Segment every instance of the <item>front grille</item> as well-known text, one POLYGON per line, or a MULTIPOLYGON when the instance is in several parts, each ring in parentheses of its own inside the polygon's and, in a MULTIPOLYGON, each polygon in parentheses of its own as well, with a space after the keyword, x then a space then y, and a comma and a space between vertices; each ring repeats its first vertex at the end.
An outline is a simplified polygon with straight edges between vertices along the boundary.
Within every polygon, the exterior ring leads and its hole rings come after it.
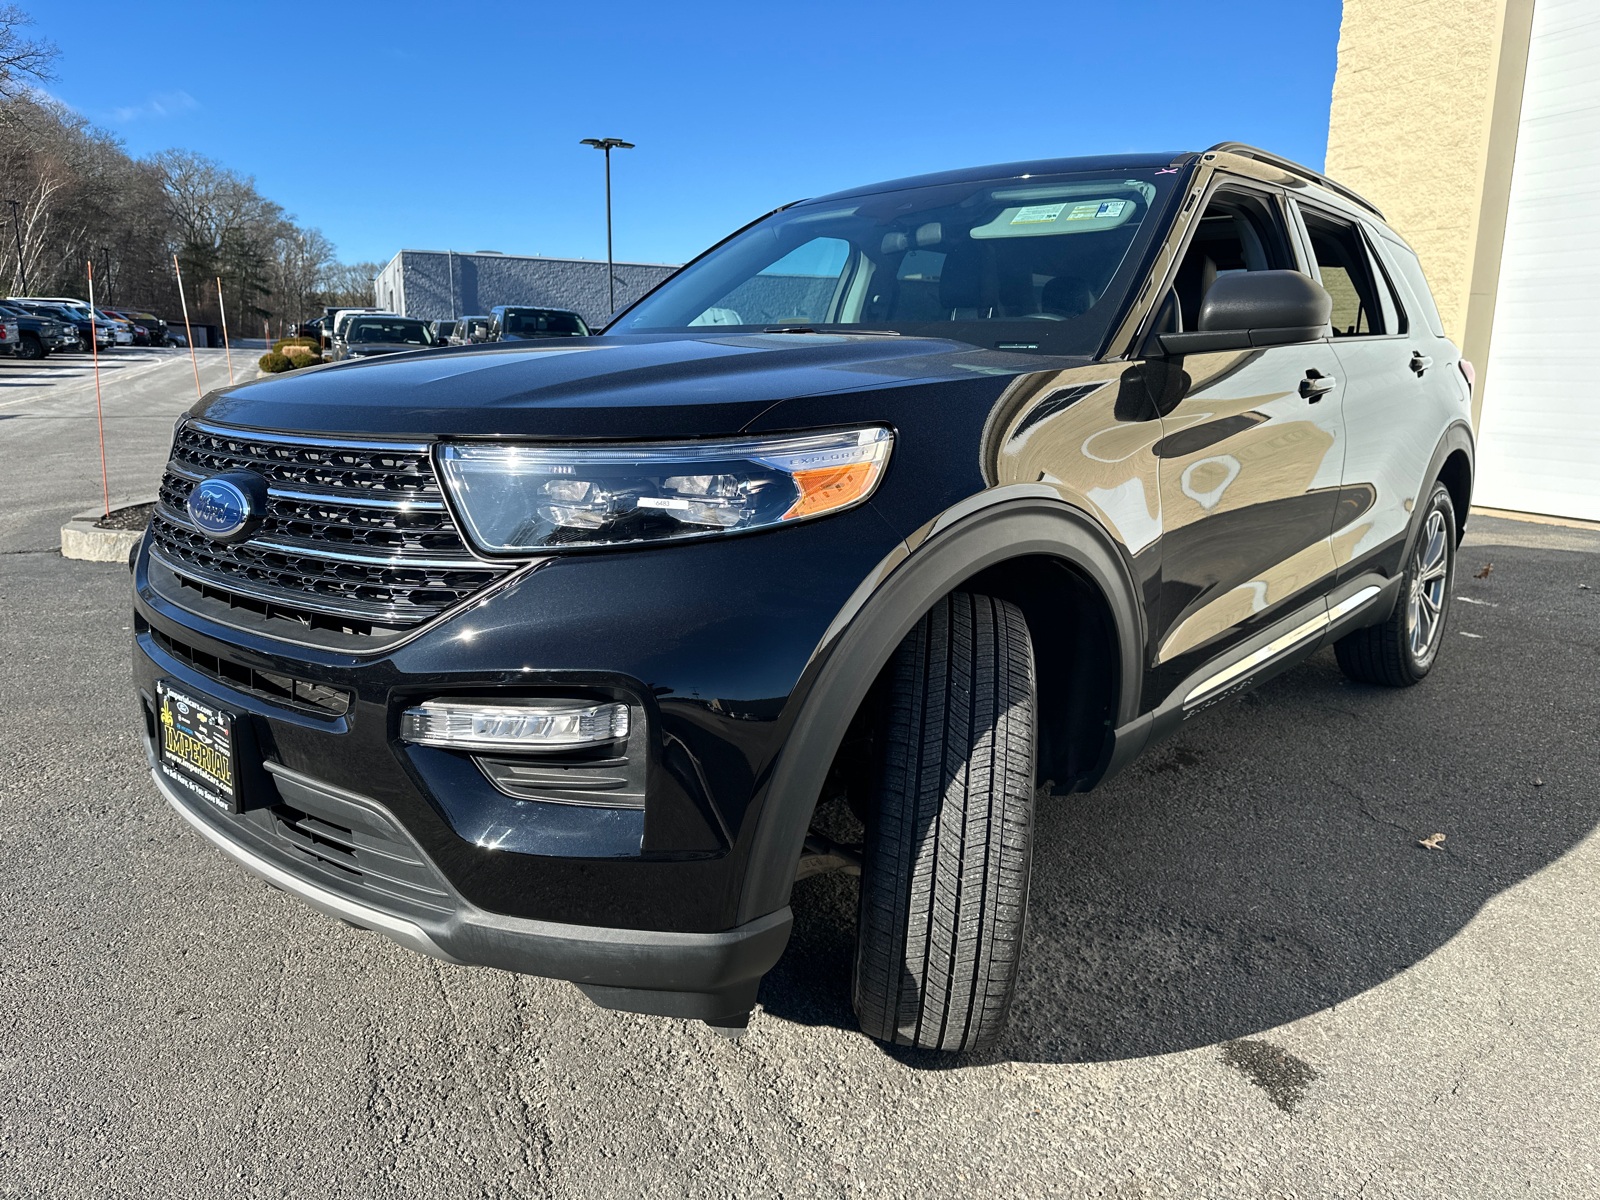
POLYGON ((155 641, 172 656, 189 664, 202 673, 232 688, 279 704, 324 716, 344 716, 350 709, 350 694, 344 690, 275 673, 256 670, 207 653, 151 628, 149 632, 155 641))
POLYGON ((481 561, 469 551, 447 509, 426 446, 300 438, 188 422, 179 427, 151 527, 152 551, 186 583, 208 597, 305 626, 371 635, 404 631, 450 608, 504 576, 514 565, 481 561), (192 487, 213 474, 248 469, 267 479, 270 500, 262 524, 246 542, 230 545, 214 542, 192 527, 185 508, 192 487))

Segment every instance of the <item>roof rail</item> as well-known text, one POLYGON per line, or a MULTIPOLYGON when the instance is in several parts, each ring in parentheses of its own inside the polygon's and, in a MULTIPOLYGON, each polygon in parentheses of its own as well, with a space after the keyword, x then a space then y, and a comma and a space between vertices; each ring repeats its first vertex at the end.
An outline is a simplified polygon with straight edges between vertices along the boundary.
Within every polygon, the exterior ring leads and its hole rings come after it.
POLYGON ((1210 147, 1206 153, 1229 153, 1259 161, 1305 177, 1368 210, 1381 219, 1386 220, 1382 211, 1374 204, 1352 189, 1329 178, 1325 175, 1286 158, 1265 151, 1247 144, 1236 142, 1223 142, 1210 147))

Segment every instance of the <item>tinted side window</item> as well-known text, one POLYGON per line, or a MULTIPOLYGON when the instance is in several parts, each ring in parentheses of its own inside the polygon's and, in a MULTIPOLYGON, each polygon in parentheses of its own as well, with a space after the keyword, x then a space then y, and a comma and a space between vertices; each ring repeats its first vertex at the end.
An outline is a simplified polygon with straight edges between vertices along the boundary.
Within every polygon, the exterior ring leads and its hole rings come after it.
POLYGON ((1383 314, 1364 241, 1353 224, 1302 207, 1302 214, 1323 286, 1333 299, 1331 322, 1335 338, 1385 333, 1383 314))
POLYGON ((1401 279, 1417 302, 1417 309, 1435 336, 1445 337, 1444 328, 1417 256, 1410 248, 1385 236, 1382 240, 1382 247, 1386 254, 1386 258, 1398 268, 1401 279))

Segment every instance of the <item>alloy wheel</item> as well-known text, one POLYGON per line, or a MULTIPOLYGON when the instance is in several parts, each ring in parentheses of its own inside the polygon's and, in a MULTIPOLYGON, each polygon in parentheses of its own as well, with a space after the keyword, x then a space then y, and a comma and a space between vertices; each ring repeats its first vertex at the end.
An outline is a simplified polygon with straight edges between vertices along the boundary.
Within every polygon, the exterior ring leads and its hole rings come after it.
POLYGON ((1444 514, 1436 509, 1429 514, 1415 555, 1408 604, 1408 644, 1413 657, 1419 661, 1426 661, 1434 648, 1443 626, 1443 614, 1449 570, 1448 530, 1444 514))

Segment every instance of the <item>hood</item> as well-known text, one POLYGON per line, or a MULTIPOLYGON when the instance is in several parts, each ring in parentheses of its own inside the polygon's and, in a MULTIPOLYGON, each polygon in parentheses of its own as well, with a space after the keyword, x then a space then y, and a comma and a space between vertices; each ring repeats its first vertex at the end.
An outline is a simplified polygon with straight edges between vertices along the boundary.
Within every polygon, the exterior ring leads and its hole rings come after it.
POLYGON ((735 434, 774 403, 801 396, 889 386, 911 380, 971 378, 973 373, 1004 375, 1046 369, 1054 363, 1037 355, 999 353, 945 340, 878 336, 708 333, 706 337, 649 336, 609 337, 470 346, 345 361, 222 389, 197 404, 191 413, 230 425, 304 432, 410 438, 450 435, 621 439, 735 434))

